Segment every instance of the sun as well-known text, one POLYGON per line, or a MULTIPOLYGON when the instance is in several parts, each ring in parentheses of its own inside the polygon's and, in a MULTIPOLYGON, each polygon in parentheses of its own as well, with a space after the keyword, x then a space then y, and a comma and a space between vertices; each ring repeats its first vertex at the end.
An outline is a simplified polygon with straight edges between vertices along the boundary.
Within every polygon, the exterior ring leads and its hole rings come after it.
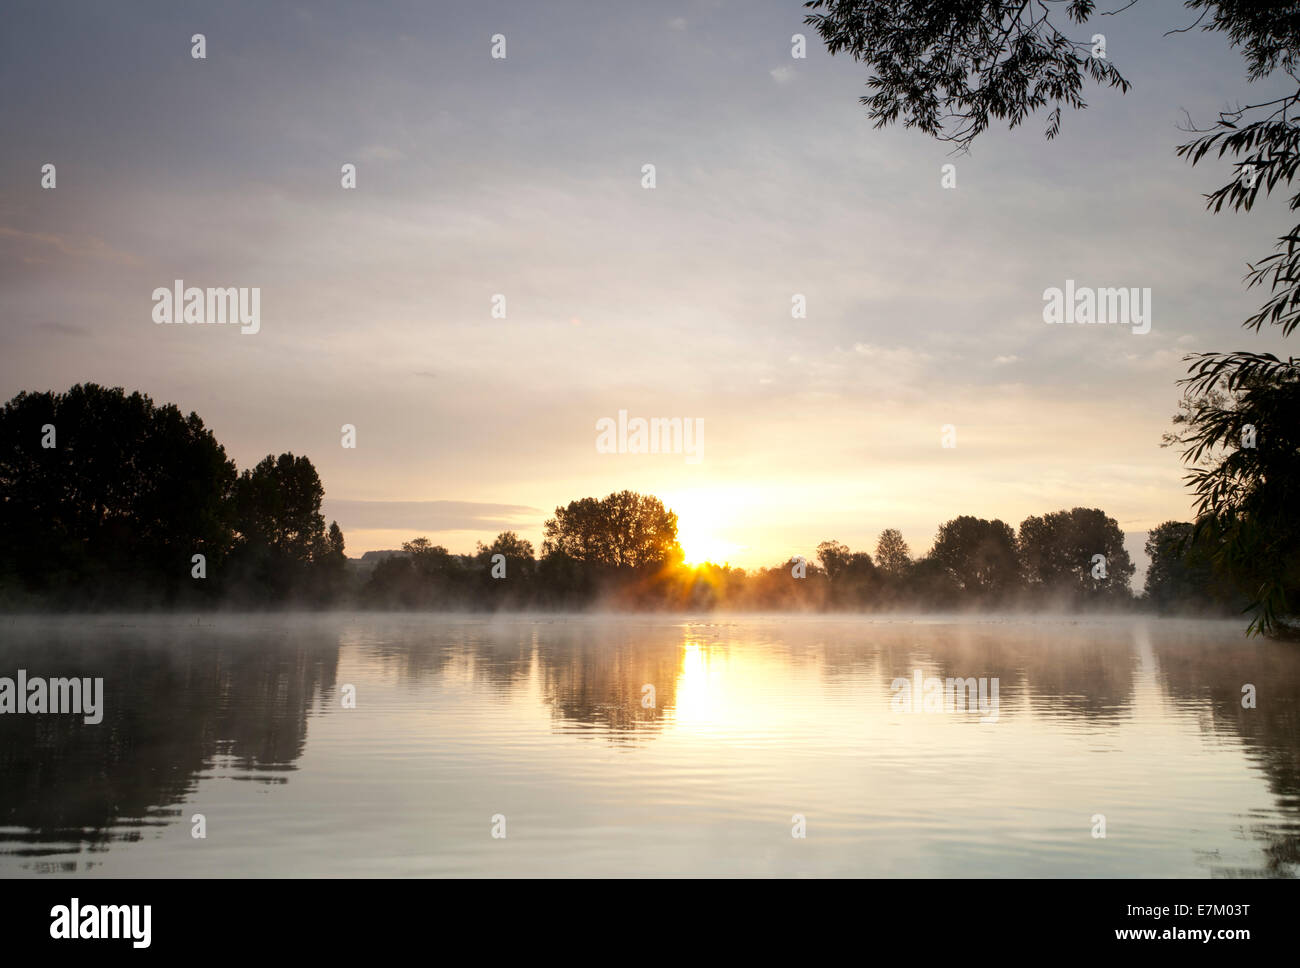
POLYGON ((727 563, 732 553, 736 549, 734 545, 709 536, 684 538, 679 536, 679 541, 683 550, 685 564, 696 566, 706 563, 721 564, 727 563))
POLYGON ((711 522, 717 518, 701 510, 693 509, 685 513, 679 512, 678 529, 678 542, 684 554, 684 561, 687 565, 696 566, 709 562, 720 565, 728 562, 741 547, 720 537, 711 529, 711 522))

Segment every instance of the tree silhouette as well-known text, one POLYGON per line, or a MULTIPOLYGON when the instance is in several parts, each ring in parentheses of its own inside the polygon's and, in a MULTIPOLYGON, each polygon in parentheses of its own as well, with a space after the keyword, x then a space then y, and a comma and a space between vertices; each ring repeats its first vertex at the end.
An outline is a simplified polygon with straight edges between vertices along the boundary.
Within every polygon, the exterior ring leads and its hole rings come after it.
POLYGON ((328 571, 330 546, 320 508, 325 490, 310 459, 286 453, 277 456, 269 455, 239 477, 234 490, 234 523, 236 534, 233 571, 241 595, 257 600, 285 601, 299 593, 316 595, 310 586, 319 573, 311 566, 318 564, 328 571))
POLYGON ((147 395, 80 383, 64 393, 20 393, 0 410, 0 530, 4 535, 0 574, 23 591, 91 605, 122 601, 171 603, 182 590, 197 593, 191 574, 191 556, 205 554, 209 567, 219 565, 231 546, 226 503, 235 480, 235 467, 197 414, 184 415, 172 404, 157 406, 147 395))
POLYGON ((269 455, 252 469, 242 474, 236 488, 237 529, 242 540, 251 544, 263 545, 283 557, 295 561, 308 561, 326 545, 325 521, 319 511, 325 491, 310 459, 287 453, 278 456, 269 455))
POLYGON ((1103 601, 1129 597, 1128 583, 1136 570, 1123 544, 1124 536, 1117 522, 1099 509, 1075 508, 1027 518, 1020 525, 1018 542, 1020 555, 1031 589, 1062 604, 1103 601), (1094 577, 1096 555, 1104 556, 1105 578, 1094 577))
POLYGON ((945 523, 939 528, 930 558, 947 571, 969 599, 995 603, 1007 599, 1019 586, 1020 572, 1015 536, 1010 526, 999 520, 990 521, 969 516, 961 516, 945 523))
POLYGON ((543 556, 561 556, 580 562, 620 568, 639 568, 677 563, 683 559, 677 540, 677 515, 665 508, 659 498, 624 490, 601 499, 585 498, 556 509, 555 516, 545 523, 543 556))
POLYGON ((1188 522, 1167 521, 1148 532, 1144 550, 1150 560, 1144 583, 1144 596, 1151 605, 1162 611, 1176 610, 1182 612, 1226 611, 1227 603, 1236 601, 1230 585, 1216 567, 1206 546, 1194 542, 1195 524, 1188 522))
POLYGON ((507 578, 526 581, 532 578, 535 572, 536 564, 532 542, 520 538, 515 531, 500 532, 490 546, 484 546, 481 542, 477 544, 476 558, 486 574, 490 575, 493 557, 498 554, 505 556, 507 578))
POLYGON ((896 529, 885 529, 879 536, 876 549, 875 562, 878 569, 889 576, 897 578, 905 575, 912 563, 910 550, 900 531, 896 529))
POLYGON ((1181 412, 1173 418, 1178 431, 1168 436, 1166 442, 1184 445, 1184 459, 1193 467, 1188 477, 1196 493, 1197 528, 1191 539, 1198 555, 1208 556, 1216 567, 1244 589, 1254 616, 1250 630, 1282 631, 1288 628, 1284 619, 1300 602, 1300 470, 1300 368, 1290 367, 1263 374, 1253 372, 1250 361, 1242 361, 1236 374, 1225 380, 1226 392, 1206 381, 1203 393, 1184 400, 1181 412))
POLYGON ((847 546, 835 541, 821 542, 817 549, 817 556, 830 583, 829 596, 830 603, 837 606, 860 605, 871 601, 877 595, 879 580, 870 554, 863 552, 852 552, 847 546))
MULTIPOLYGON (((1130 85, 1106 56, 1095 56, 1091 39, 1072 40, 1053 22, 1050 6, 1015 0, 939 0, 810 0, 803 5, 818 12, 805 16, 805 23, 816 28, 831 54, 844 52, 869 66, 871 94, 860 98, 876 128, 899 122, 964 149, 995 120, 1005 120, 1013 129, 1037 109, 1052 106, 1045 134, 1051 139, 1060 129, 1061 107, 1086 108, 1082 94, 1085 78, 1127 91, 1130 85)), ((1085 22, 1094 5, 1086 0, 1074 0, 1062 9, 1067 26, 1085 22)))

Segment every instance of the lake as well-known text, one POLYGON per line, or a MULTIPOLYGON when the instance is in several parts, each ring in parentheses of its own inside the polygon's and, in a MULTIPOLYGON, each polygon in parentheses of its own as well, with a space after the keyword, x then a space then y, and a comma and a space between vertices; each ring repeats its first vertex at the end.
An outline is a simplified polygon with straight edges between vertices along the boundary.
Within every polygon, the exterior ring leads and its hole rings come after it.
POLYGON ((440 615, 347 613, 314 615, 13 618, 0 619, 0 676, 103 678, 102 721, 68 713, 5 713, 0 723, 0 876, 633 876, 1230 877, 1295 876, 1300 870, 1300 646, 1244 638, 1241 623, 1134 618, 440 615))

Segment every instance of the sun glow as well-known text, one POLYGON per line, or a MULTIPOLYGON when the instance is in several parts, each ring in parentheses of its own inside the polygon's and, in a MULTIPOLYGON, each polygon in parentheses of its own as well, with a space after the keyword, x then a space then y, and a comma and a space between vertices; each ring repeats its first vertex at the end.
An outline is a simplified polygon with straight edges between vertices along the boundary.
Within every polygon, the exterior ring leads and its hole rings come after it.
POLYGON ((736 549, 734 545, 706 535, 701 537, 690 537, 678 536, 683 550, 686 564, 695 566, 709 562, 716 564, 725 564, 736 549))
POLYGON ((709 562, 720 565, 728 562, 743 546, 724 540, 716 531, 721 516, 715 508, 711 508, 703 502, 679 501, 670 505, 678 514, 678 541, 683 551, 685 563, 694 566, 709 562))

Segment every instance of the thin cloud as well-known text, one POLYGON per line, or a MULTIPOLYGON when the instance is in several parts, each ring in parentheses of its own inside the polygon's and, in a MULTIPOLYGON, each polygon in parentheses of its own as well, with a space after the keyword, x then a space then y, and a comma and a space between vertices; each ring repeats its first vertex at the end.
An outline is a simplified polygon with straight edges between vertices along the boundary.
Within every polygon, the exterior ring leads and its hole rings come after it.
POLYGON ((326 498, 325 506, 327 516, 338 520, 344 529, 430 531, 481 531, 516 528, 523 524, 532 524, 544 514, 539 509, 523 505, 454 501, 370 501, 326 498))

